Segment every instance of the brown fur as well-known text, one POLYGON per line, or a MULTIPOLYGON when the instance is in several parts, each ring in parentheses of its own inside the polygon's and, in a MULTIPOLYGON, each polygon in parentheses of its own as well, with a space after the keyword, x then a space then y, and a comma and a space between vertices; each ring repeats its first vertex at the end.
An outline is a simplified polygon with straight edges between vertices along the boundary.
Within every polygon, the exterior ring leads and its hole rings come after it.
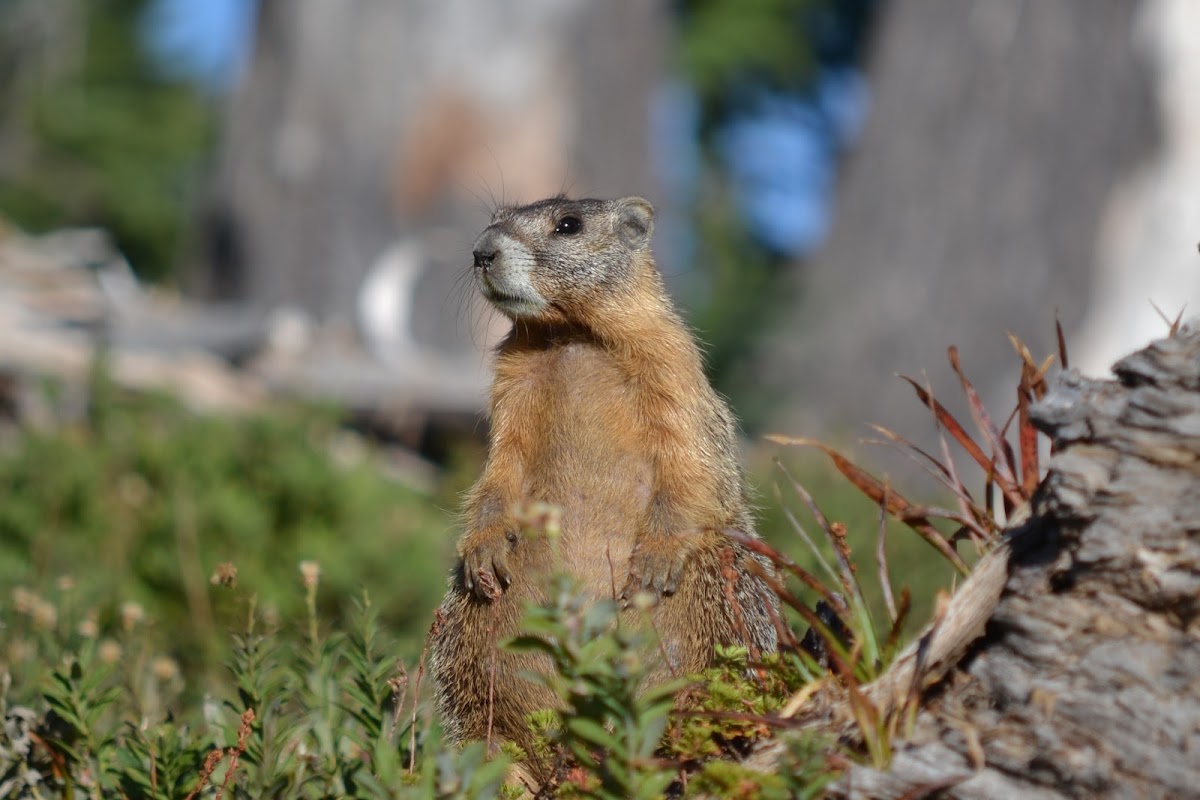
POLYGON ((555 567, 551 545, 545 538, 521 535, 513 511, 522 502, 541 501, 561 508, 561 564, 598 597, 648 590, 658 599, 651 616, 669 663, 658 664, 655 679, 697 671, 710 662, 715 644, 742 643, 759 652, 775 650, 774 595, 745 565, 751 554, 724 534, 729 528, 753 534, 753 519, 746 502, 732 414, 707 381, 698 347, 673 308, 649 249, 653 213, 644 199, 628 198, 614 202, 555 199, 519 208, 501 209, 476 245, 476 276, 485 294, 514 319, 514 328, 498 349, 490 402, 491 432, 488 462, 465 502, 465 530, 458 547, 461 558, 442 608, 444 624, 434 644, 432 666, 440 712, 449 736, 456 741, 484 739, 490 731, 494 739, 513 741, 530 751, 526 714, 557 704, 552 694, 519 674, 548 668, 538 658, 501 651, 496 643, 516 633, 525 604, 543 600, 539 580, 555 567), (577 234, 554 233, 565 217, 575 217, 583 227, 577 234), (513 296, 530 300, 522 307, 513 296))

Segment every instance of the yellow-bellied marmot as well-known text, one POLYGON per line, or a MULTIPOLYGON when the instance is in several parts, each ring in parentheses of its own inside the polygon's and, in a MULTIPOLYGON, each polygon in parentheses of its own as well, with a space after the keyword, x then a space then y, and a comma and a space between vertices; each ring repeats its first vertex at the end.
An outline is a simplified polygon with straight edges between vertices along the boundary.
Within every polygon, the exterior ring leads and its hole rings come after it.
POLYGON ((490 404, 490 449, 484 472, 467 497, 459 563, 441 610, 443 625, 431 652, 438 709, 452 741, 484 739, 492 697, 492 736, 529 748, 528 713, 557 705, 555 697, 520 673, 548 669, 536 656, 497 651, 497 643, 517 633, 525 603, 542 601, 540 578, 554 567, 551 546, 544 537, 523 536, 513 510, 524 502, 544 502, 561 508, 561 563, 598 597, 649 591, 659 599, 650 614, 663 643, 655 678, 698 671, 710 662, 716 644, 744 644, 760 654, 776 650, 775 595, 746 565, 754 557, 768 570, 771 566, 726 535, 728 529, 753 534, 731 410, 709 385, 696 343, 674 309, 650 252, 653 208, 642 198, 570 200, 561 197, 499 210, 474 244, 474 276, 484 297, 514 321, 511 332, 498 348, 490 404))

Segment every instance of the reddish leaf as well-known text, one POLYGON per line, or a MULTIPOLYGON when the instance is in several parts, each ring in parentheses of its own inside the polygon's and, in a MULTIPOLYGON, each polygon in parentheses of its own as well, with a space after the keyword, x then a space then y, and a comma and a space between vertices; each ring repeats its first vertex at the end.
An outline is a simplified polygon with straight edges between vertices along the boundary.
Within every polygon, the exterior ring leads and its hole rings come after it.
POLYGON ((1032 370, 1036 369, 1032 356, 1026 345, 1012 332, 1007 332, 1006 334, 1015 351, 1016 351, 1024 366, 1032 370))
POLYGON ((749 570, 760 577, 784 604, 796 611, 801 617, 824 641, 831 662, 839 672, 846 669, 846 660, 849 654, 841 641, 816 613, 789 591, 785 585, 773 574, 768 574, 757 561, 749 560, 746 565, 749 570))
POLYGON ((919 464, 928 472, 949 488, 954 490, 950 470, 933 456, 904 437, 881 425, 872 424, 868 426, 883 436, 889 441, 873 440, 866 440, 867 443, 893 446, 919 464))
MULTIPOLYGON (((953 463, 947 452, 945 464, 936 460, 933 456, 897 434, 881 426, 870 426, 887 437, 890 441, 874 440, 864 440, 868 443, 894 447, 924 469, 954 494, 963 517, 974 521, 969 527, 973 534, 977 534, 982 541, 987 541, 994 524, 989 515, 975 503, 970 493, 960 481, 953 467, 953 463)), ((944 452, 948 451, 943 436, 941 441, 944 452)))
POLYGON ((929 391, 922 387, 913 379, 906 376, 899 376, 912 386, 922 403, 932 410, 938 422, 976 462, 985 471, 990 469, 991 461, 953 416, 940 402, 935 399, 929 391))
POLYGON ((911 593, 909 587, 905 586, 901 589, 899 601, 899 607, 894 619, 885 644, 885 650, 890 650, 895 647, 899 643, 903 627, 907 619, 911 606, 911 593))
POLYGON ((1172 338, 1176 336, 1181 325, 1184 314, 1186 310, 1186 303, 1177 316, 1172 321, 1152 300, 1150 304, 1158 314, 1165 324, 1169 325, 1168 337, 1172 338))
POLYGON ((833 462, 836 468, 854 485, 875 503, 886 507, 889 513, 909 526, 946 557, 962 575, 967 575, 969 571, 964 562, 949 545, 941 533, 922 516, 905 519, 905 512, 914 506, 893 489, 885 490, 883 485, 871 475, 855 465, 831 447, 817 441, 803 438, 769 435, 768 439, 780 444, 815 447, 822 450, 833 462))
POLYGON ((1060 364, 1064 370, 1069 368, 1067 349, 1064 335, 1061 323, 1057 316, 1056 310, 1055 323, 1056 333, 1060 364))
POLYGON ((1018 403, 1019 415, 1018 432, 1021 457, 1022 483, 1022 493, 1026 501, 1031 497, 1040 479, 1037 432, 1031 420, 1029 411, 1032 394, 1027 382, 1028 374, 1023 372, 1022 381, 1018 388, 1018 403))
POLYGON ((816 593, 832 607, 841 611, 845 611, 844 603, 838 601, 833 593, 814 575, 797 564, 791 559, 773 548, 757 537, 751 537, 740 531, 728 528, 725 532, 729 537, 743 545, 751 551, 767 557, 776 567, 781 568, 794 575, 816 593))
POLYGON ((1007 336, 1022 362, 1022 382, 1027 383, 1032 396, 1040 400, 1044 395, 1046 391, 1045 377, 1054 360, 1053 355, 1047 357, 1040 366, 1035 363, 1031 354, 1026 345, 1012 333, 1008 331, 1007 336))
POLYGON ((1000 436, 976 391, 961 368, 956 347, 951 346, 948 350, 948 356, 952 367, 959 378, 973 418, 983 435, 988 438, 994 453, 1004 455, 1003 461, 998 457, 992 459, 995 464, 993 469, 994 479, 1004 495, 1007 507, 1015 507, 1021 503, 1022 499, 1017 489, 1015 459, 1010 445, 1000 436))

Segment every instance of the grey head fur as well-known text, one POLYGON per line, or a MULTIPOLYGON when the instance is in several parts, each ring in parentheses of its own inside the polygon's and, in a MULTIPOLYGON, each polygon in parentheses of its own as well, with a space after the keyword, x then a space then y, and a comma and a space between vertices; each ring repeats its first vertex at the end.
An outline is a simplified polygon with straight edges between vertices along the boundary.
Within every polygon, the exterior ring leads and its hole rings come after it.
POLYGON ((554 197, 527 205, 500 208, 473 245, 473 273, 482 294, 500 310, 512 318, 536 318, 552 307, 562 309, 594 299, 598 288, 611 295, 631 283, 638 264, 651 262, 648 256, 653 227, 654 209, 645 199, 635 197, 607 200, 554 197))

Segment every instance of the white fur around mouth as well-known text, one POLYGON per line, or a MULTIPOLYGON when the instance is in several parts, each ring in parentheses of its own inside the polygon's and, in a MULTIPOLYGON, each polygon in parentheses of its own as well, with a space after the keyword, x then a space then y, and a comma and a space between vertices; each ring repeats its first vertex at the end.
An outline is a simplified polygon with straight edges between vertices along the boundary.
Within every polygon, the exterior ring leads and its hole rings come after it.
POLYGON ((541 312, 547 305, 544 300, 535 295, 522 295, 509 293, 499 289, 487 278, 482 278, 480 282, 481 290, 486 299, 503 312, 513 316, 534 316, 541 312))

